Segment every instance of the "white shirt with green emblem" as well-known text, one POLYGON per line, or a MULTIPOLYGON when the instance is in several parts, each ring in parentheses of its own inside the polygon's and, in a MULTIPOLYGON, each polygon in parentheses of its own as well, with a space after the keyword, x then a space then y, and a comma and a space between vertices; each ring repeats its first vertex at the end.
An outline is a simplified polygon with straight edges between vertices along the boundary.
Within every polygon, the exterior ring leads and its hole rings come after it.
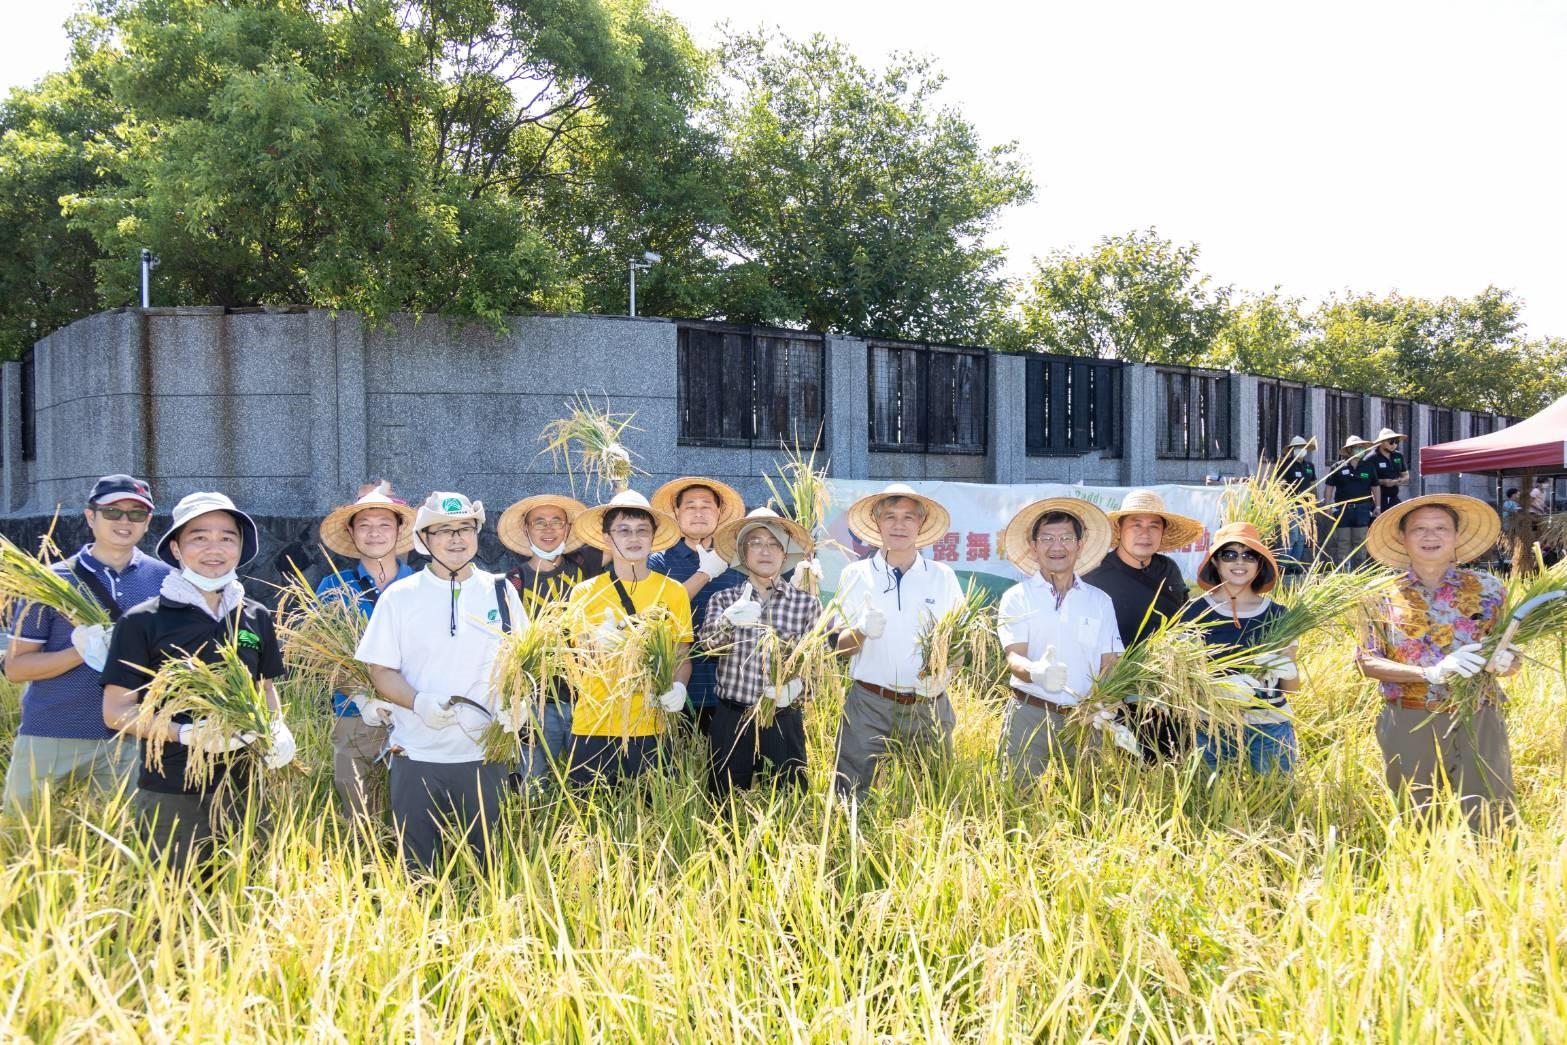
MULTIPOLYGON (((426 568, 387 587, 381 594, 355 655, 360 661, 397 670, 419 692, 462 696, 494 709, 499 699, 490 693, 491 669, 502 639, 501 618, 496 596, 497 575, 477 570, 457 587, 455 636, 452 632, 453 586, 426 568)), ((455 701, 456 722, 439 730, 430 730, 414 712, 393 706, 391 740, 414 760, 447 764, 477 761, 481 758, 480 736, 490 719, 482 710, 455 701)), ((513 629, 520 632, 529 625, 514 587, 503 583, 513 629)))

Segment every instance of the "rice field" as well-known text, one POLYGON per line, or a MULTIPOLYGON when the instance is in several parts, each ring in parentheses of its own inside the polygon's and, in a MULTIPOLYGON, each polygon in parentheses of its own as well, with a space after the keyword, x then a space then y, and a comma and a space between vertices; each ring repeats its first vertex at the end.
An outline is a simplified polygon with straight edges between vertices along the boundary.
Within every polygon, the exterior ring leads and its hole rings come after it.
MULTIPOLYGON (((1145 771, 1114 760, 1083 776, 1061 773, 1015 787, 994 772, 999 710, 960 692, 956 759, 934 775, 901 765, 855 820, 826 796, 836 706, 824 700, 811 711, 812 787, 805 795, 757 793, 719 815, 708 804, 691 750, 679 772, 623 794, 510 801, 488 866, 458 859, 437 880, 410 880, 386 848, 347 831, 333 812, 325 718, 292 717, 310 775, 274 774, 269 828, 252 823, 209 878, 195 882, 150 863, 118 809, 93 809, 72 797, 0 835, 0 1035, 33 1040, 638 1041, 1396 1040, 1557 1041, 1567 1039, 1567 813, 1563 771, 1564 684, 1556 667, 1531 663, 1509 689, 1523 826, 1502 838, 1476 840, 1456 818, 1426 830, 1398 820, 1382 786, 1372 726, 1377 700, 1340 650, 1307 649, 1299 714, 1304 760, 1292 786, 1187 764, 1145 771)), ((15 726, 15 690, 5 691, 4 748, 15 726)), ((324 706, 306 694, 286 694, 295 707, 324 706)))

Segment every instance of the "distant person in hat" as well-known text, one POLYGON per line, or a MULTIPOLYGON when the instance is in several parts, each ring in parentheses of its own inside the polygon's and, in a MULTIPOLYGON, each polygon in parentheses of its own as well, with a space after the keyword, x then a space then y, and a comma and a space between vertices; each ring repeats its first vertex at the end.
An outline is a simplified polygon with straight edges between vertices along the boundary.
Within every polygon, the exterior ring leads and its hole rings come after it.
MULTIPOLYGON (((704 621, 709 601, 718 593, 746 582, 743 573, 727 564, 714 548, 713 540, 719 528, 743 517, 746 509, 739 493, 727 484, 705 477, 684 477, 664 484, 652 495, 651 508, 674 519, 682 539, 669 548, 653 552, 647 559, 648 568, 682 584, 690 600, 693 621, 704 621)), ((706 734, 717 703, 716 664, 711 657, 698 653, 692 655, 687 714, 700 732, 706 734)))
MULTIPOLYGON (((1179 615, 1188 600, 1188 587, 1177 563, 1164 553, 1193 544, 1204 535, 1204 526, 1197 519, 1170 511, 1159 494, 1151 489, 1129 490, 1117 511, 1109 513, 1114 551, 1082 578, 1086 583, 1105 592, 1114 606, 1119 634, 1125 648, 1129 650, 1168 619, 1179 615)), ((1189 736, 1164 710, 1132 699, 1128 715, 1142 745, 1145 761, 1177 757, 1189 748, 1189 736)))
MULTIPOLYGON (((165 575, 158 594, 127 611, 115 625, 102 676, 102 716, 109 728, 149 740, 153 729, 164 730, 161 766, 152 765, 145 751, 133 804, 140 823, 156 852, 168 853, 173 862, 206 855, 225 836, 252 795, 250 760, 229 758, 219 763, 210 781, 198 785, 185 779, 190 748, 216 755, 235 755, 258 738, 227 733, 214 722, 176 714, 173 727, 159 727, 138 715, 143 692, 150 679, 166 662, 189 656, 216 663, 223 645, 232 644, 276 714, 280 706, 274 682, 286 673, 271 610, 247 596, 236 572, 256 558, 260 534, 253 520, 223 494, 203 492, 188 495, 175 506, 170 528, 156 545, 159 559, 178 570, 165 575)), ((289 728, 278 713, 272 722, 264 768, 275 771, 292 762, 296 746, 289 728)))
POLYGON ((1376 508, 1374 500, 1377 483, 1375 467, 1369 458, 1374 445, 1356 435, 1351 435, 1340 450, 1340 458, 1324 481, 1333 494, 1335 522, 1329 544, 1329 552, 1335 562, 1346 568, 1354 568, 1364 563, 1363 545, 1376 508))
POLYGON ((1369 636, 1355 658, 1363 675, 1379 682, 1384 703, 1375 726, 1389 788, 1406 807, 1419 814, 1429 810, 1444 787, 1450 787, 1474 829, 1489 828, 1512 814, 1513 778, 1507 728, 1499 706, 1506 700, 1497 679, 1514 673, 1521 663, 1511 648, 1500 648, 1488 659, 1481 654, 1482 641, 1500 627, 1505 584, 1491 574, 1463 567, 1493 547, 1501 527, 1496 512, 1477 498, 1445 493, 1417 497, 1395 506, 1372 524, 1368 552, 1379 563, 1404 571, 1393 590, 1372 613, 1369 636), (1463 710, 1452 700, 1454 684, 1473 688, 1477 701, 1463 710))
MULTIPOLYGON (((382 592, 393 583, 415 575, 403 558, 413 547, 414 509, 392 495, 388 483, 362 485, 354 502, 336 508, 325 517, 318 532, 322 545, 333 555, 356 564, 351 568, 335 566, 317 585, 317 594, 323 598, 336 598, 357 607, 367 618, 373 613, 382 592)), ((332 694, 334 718, 331 732, 334 786, 345 812, 351 817, 364 817, 377 822, 385 811, 383 788, 386 773, 381 761, 388 742, 392 707, 373 693, 364 691, 332 694)))
MULTIPOLYGON (((1255 649, 1284 608, 1267 596, 1280 576, 1279 565, 1252 523, 1236 522, 1221 527, 1214 535, 1211 547, 1198 571, 1196 580, 1206 590, 1185 609, 1186 618, 1205 624, 1203 639, 1218 653, 1255 649)), ((1210 723, 1197 727, 1198 749, 1209 766, 1240 759, 1241 753, 1254 773, 1292 772, 1298 750, 1288 697, 1299 688, 1299 674, 1292 647, 1281 653, 1263 656, 1267 670, 1263 678, 1241 673, 1229 678, 1240 700, 1251 705, 1243 711, 1244 729, 1240 735, 1226 734, 1210 723)))
MULTIPOLYGON (((100 675, 106 663, 111 629, 96 625, 76 626, 48 605, 25 605, 17 608, 3 670, 8 681, 25 684, 20 697, 21 716, 4 782, 3 808, 10 813, 27 813, 40 790, 84 783, 101 796, 134 788, 137 753, 136 740, 115 735, 104 724, 100 675)), ((100 477, 88 494, 83 514, 92 540, 50 569, 87 592, 116 620, 126 611, 157 594, 171 567, 141 552, 137 546, 146 533, 154 507, 148 484, 126 474, 100 477)))
POLYGON ((1034 501, 1016 514, 1007 525, 1003 539, 1006 554, 1025 578, 1005 592, 998 606, 998 634, 1007 658, 1011 686, 1001 730, 1001 757, 1008 771, 1031 777, 1038 776, 1053 753, 1073 760, 1078 751, 1064 727, 1072 708, 1087 696, 1096 678, 1111 667, 1124 647, 1110 596, 1082 580, 1079 574, 1096 566, 1111 546, 1111 524, 1103 511, 1090 502, 1069 496, 1034 501))
POLYGON ((609 554, 610 568, 574 587, 567 604, 567 626, 583 660, 593 666, 596 655, 623 641, 629 620, 660 606, 673 617, 683 644, 673 686, 666 693, 625 692, 619 682, 595 666, 582 673, 572 723, 569 774, 572 784, 612 784, 641 775, 656 763, 660 743, 657 710, 677 715, 688 708, 687 682, 693 672, 687 653, 693 638, 690 600, 682 584, 649 568, 650 554, 673 547, 680 538, 674 519, 634 490, 616 493, 608 503, 581 512, 572 523, 572 538, 609 554))
POLYGON ((355 654, 367 667, 380 698, 391 705, 390 813, 404 863, 413 871, 432 869, 443 850, 443 831, 455 831, 483 860, 508 774, 505 765, 483 761, 482 733, 492 721, 515 733, 520 726, 492 685, 492 670, 505 635, 529 626, 521 601, 504 577, 474 567, 486 514, 482 503, 453 492, 435 492, 419 507, 413 525, 415 549, 431 560, 422 571, 384 590, 355 654))
MULTIPOLYGON (((1309 455, 1316 441, 1297 434, 1289 443, 1283 459, 1278 464, 1276 473, 1280 481, 1298 495, 1312 493, 1317 485, 1318 473, 1309 455)), ((1315 525, 1315 517, 1296 512, 1287 521, 1285 570, 1298 573, 1307 567, 1314 535, 1307 530, 1315 525)))
POLYGON ((877 768, 887 756, 890 744, 901 743, 916 752, 950 756, 955 717, 946 690, 949 679, 923 677, 918 638, 935 620, 963 601, 964 595, 954 572, 946 564, 922 557, 919 552, 944 536, 951 521, 946 508, 903 483, 856 500, 847 513, 848 528, 863 542, 879 549, 873 556, 850 564, 841 574, 837 594, 841 630, 837 645, 840 655, 848 657, 852 683, 846 695, 838 734, 835 773, 837 791, 846 796, 863 797, 871 788, 877 768))
POLYGON ((1410 473, 1403 454, 1398 448, 1399 441, 1406 436, 1384 426, 1374 439, 1376 450, 1369 459, 1374 468, 1380 495, 1379 511, 1384 511, 1401 502, 1401 487, 1407 485, 1410 473))
POLYGON ((718 701, 710 727, 710 786, 715 798, 725 798, 733 788, 750 789, 758 763, 766 761, 782 784, 804 786, 807 750, 801 705, 806 697, 805 680, 798 677, 780 680, 765 637, 771 635, 785 645, 797 643, 818 627, 822 609, 819 598, 783 579, 811 554, 813 544, 803 528, 763 507, 722 528, 715 537, 715 550, 745 573, 746 583, 713 596, 700 632, 700 647, 710 651, 717 662, 718 701), (771 723, 763 725, 755 715, 765 697, 776 710, 771 723))

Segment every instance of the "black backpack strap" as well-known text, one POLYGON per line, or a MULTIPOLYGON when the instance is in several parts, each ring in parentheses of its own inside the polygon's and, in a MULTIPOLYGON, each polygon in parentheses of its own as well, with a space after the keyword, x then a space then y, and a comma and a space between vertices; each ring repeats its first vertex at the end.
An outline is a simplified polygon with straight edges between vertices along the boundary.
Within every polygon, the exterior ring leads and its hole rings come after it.
POLYGON ((495 590, 498 611, 502 633, 508 635, 512 633, 513 626, 510 609, 507 597, 507 590, 510 584, 506 577, 502 576, 495 579, 495 590))
POLYGON ((74 575, 91 593, 102 606, 110 618, 111 623, 117 623, 121 616, 121 611, 109 590, 99 577, 81 563, 79 559, 74 561, 71 568, 74 575))
POLYGON ((633 601, 618 576, 612 576, 612 582, 621 604, 628 618, 636 617, 638 612, 633 601))

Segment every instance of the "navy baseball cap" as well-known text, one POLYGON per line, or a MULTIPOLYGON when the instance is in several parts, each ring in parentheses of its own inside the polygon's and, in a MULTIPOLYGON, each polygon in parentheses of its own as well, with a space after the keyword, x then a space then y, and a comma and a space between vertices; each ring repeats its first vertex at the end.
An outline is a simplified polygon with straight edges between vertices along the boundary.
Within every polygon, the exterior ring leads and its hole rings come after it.
POLYGON ((124 474, 115 474, 101 477, 94 485, 88 499, 89 506, 94 506, 128 500, 136 501, 144 505, 150 510, 155 509, 149 486, 146 482, 124 474))

